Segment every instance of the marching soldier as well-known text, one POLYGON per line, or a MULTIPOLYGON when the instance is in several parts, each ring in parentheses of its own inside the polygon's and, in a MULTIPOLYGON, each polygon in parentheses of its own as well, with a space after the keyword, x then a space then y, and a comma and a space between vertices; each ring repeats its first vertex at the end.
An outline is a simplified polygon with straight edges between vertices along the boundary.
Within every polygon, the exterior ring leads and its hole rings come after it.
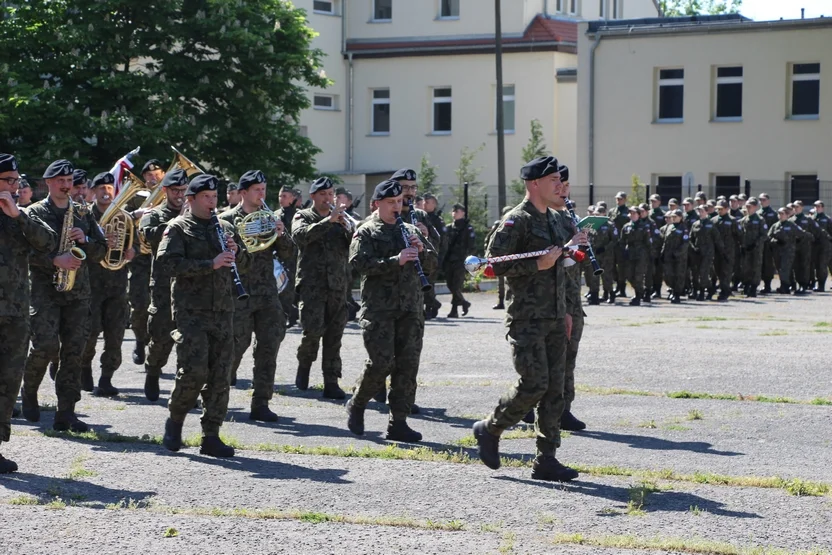
POLYGON ((659 232, 655 237, 654 245, 656 253, 652 261, 652 269, 653 274, 652 278, 653 288, 650 292, 651 299, 661 298, 661 288, 663 280, 662 269, 663 271, 663 264, 658 256, 661 246, 661 239, 662 229, 666 224, 665 213, 661 208, 661 197, 657 194, 652 194, 649 199, 651 207, 650 216, 659 232))
POLYGON ((238 189, 238 184, 234 182, 229 182, 226 187, 226 194, 227 208, 230 209, 235 207, 239 204, 240 200, 240 195, 238 189))
MULTIPOLYGON (((763 259, 762 263, 761 276, 763 283, 763 288, 759 293, 764 295, 772 293, 771 286, 771 282, 775 274, 775 266, 772 254, 773 244, 769 241, 765 241, 763 249, 763 259)), ((758 197, 762 207, 760 211, 760 216, 762 217, 769 229, 779 220, 777 212, 770 206, 770 199, 768 193, 761 193, 758 197)))
POLYGON ((219 439, 219 430, 226 416, 229 396, 229 378, 233 357, 233 322, 234 304, 233 269, 236 264, 245 271, 251 258, 243 245, 233 225, 218 220, 225 243, 221 245, 217 230, 210 217, 216 212, 218 181, 214 175, 199 174, 190 181, 187 191, 189 212, 168 222, 155 261, 167 275, 171 276, 172 308, 176 329, 173 336, 177 346, 178 371, 168 405, 170 416, 166 421, 163 445, 171 451, 178 451, 182 444, 182 428, 186 416, 201 394, 203 402, 201 453, 216 457, 232 457, 235 450, 219 439))
MULTIPOLYGON (((5 292, 0 303, 0 392, 0 444, 10 441, 12 416, 15 402, 20 388, 29 340, 30 296, 30 285, 28 271, 30 252, 49 253, 57 247, 57 234, 38 218, 30 215, 15 204, 14 196, 21 178, 15 157, 9 154, 0 154, 0 255, 4 268, 0 275, 0 291, 5 292)), ((0 455, 0 474, 15 472, 18 468, 16 463, 0 455)))
MULTIPOLYGON (((618 231, 611 219, 610 220, 598 228, 593 238, 593 248, 599 264, 604 271, 600 280, 603 285, 604 294, 601 300, 609 304, 615 304, 615 254, 619 237, 618 231)), ((600 204, 596 206, 597 215, 606 216, 606 207, 600 204)))
MULTIPOLYGON (((609 216, 614 225, 620 238, 622 229, 629 221, 629 209, 626 204, 627 200, 627 194, 621 191, 616 194, 615 199, 618 204, 609 211, 609 216)), ((615 249, 616 265, 615 277, 617 282, 617 288, 616 293, 618 297, 626 298, 627 261, 624 257, 623 244, 619 243, 615 249)))
POLYGON ((832 265, 832 220, 824 213, 825 207, 822 201, 818 200, 814 202, 815 210, 814 219, 823 233, 820 243, 815 250, 815 254, 813 262, 814 273, 813 277, 816 283, 813 291, 818 292, 825 292, 825 286, 829 273, 829 269, 832 265))
POLYGON ((705 205, 701 205, 697 207, 699 219, 693 223, 690 233, 690 249, 694 255, 694 272, 692 276, 692 282, 697 301, 711 300, 714 293, 711 280, 711 273, 714 261, 715 253, 723 250, 722 237, 715 228, 714 224, 707 216, 705 205))
POLYGON ((402 209, 403 193, 401 182, 392 179, 380 183, 374 191, 373 200, 377 201, 378 207, 369 220, 356 231, 350 247, 350 263, 361 276, 362 311, 360 315, 360 325, 368 358, 353 397, 347 404, 348 428, 357 435, 364 434, 364 412, 368 403, 379 390, 384 390, 387 374, 392 378, 389 394, 390 418, 386 438, 390 440, 409 442, 420 442, 423 436, 409 427, 406 420, 414 400, 424 329, 424 303, 419 276, 413 261, 419 260, 427 273, 437 265, 437 255, 431 244, 417 227, 404 223, 404 229, 408 235, 408 243, 404 242, 403 231, 396 223, 396 217, 402 209))
MULTIPOLYGON (((115 271, 105 268, 99 264, 91 264, 89 268, 89 277, 91 289, 89 333, 82 356, 81 389, 102 397, 114 397, 120 392, 112 384, 112 378, 122 361, 121 349, 125 331, 126 312, 128 307, 127 300, 128 270, 127 266, 115 271), (101 372, 97 387, 93 388, 92 366, 98 337, 103 330, 104 348, 100 358, 101 372)), ((102 216, 114 199, 114 178, 112 174, 105 172, 97 175, 91 183, 96 195, 96 201, 92 206, 92 214, 96 222, 100 221, 102 216)), ((135 251, 131 248, 125 251, 124 258, 129 261, 134 259, 135 251)), ((116 238, 108 235, 107 239, 109 248, 115 246, 116 238)))
POLYGON ((672 304, 680 304, 686 272, 689 236, 682 219, 682 214, 678 209, 666 214, 667 225, 663 234, 662 241, 661 259, 664 264, 664 279, 671 291, 670 300, 672 304))
MULTIPOLYGON (((255 336, 253 378, 253 392, 249 418, 256 421, 276 422, 278 417, 269 407, 269 402, 273 396, 276 362, 280 345, 285 337, 286 317, 280 303, 277 283, 274 272, 274 261, 291 258, 294 246, 284 232, 285 228, 282 220, 276 219, 276 233, 278 237, 269 247, 254 252, 250 251, 251 261, 247 270, 240 270, 241 280, 250 298, 236 300, 234 314, 234 356, 231 373, 231 384, 235 385, 239 366, 244 354, 250 346, 253 332, 255 336)), ((225 211, 220 217, 236 228, 247 215, 264 210, 267 184, 265 175, 259 169, 246 172, 240 178, 238 184, 241 201, 235 208, 225 211)))
POLYGON ((764 220, 756 213, 759 205, 757 198, 752 197, 744 203, 748 214, 740 220, 742 243, 741 255, 742 259, 742 281, 744 289, 744 294, 748 297, 757 297, 757 288, 761 280, 763 246, 768 237, 768 227, 764 220))
MULTIPOLYGON (((442 266, 447 248, 448 237, 447 228, 438 208, 438 202, 436 196, 427 192, 424 196, 424 208, 427 215, 429 224, 439 234, 439 241, 433 245, 438 255, 438 264, 435 270, 428 276, 430 283, 435 284, 438 276, 438 270, 442 266)), ((432 318, 437 316, 442 304, 436 297, 434 292, 433 299, 433 306, 426 305, 426 315, 432 318)))
POLYGON ((292 236, 299 251, 297 266, 296 287, 300 299, 299 308, 301 325, 303 329, 302 339, 297 352, 298 366, 296 377, 296 387, 303 391, 308 389, 311 367, 317 358, 319 346, 322 342, 322 367, 324 382, 323 397, 333 399, 345 399, 345 394, 337 382, 342 377, 342 363, 340 355, 342 337, 347 320, 347 309, 345 298, 349 285, 346 272, 351 234, 347 227, 343 212, 344 206, 332 210, 334 198, 333 183, 329 178, 321 177, 314 181, 309 189, 313 206, 299 211, 295 214, 292 225, 292 236))
POLYGON ((733 274, 736 253, 735 249, 740 234, 737 222, 729 215, 729 202, 720 199, 717 203, 718 216, 714 216, 711 220, 722 239, 721 251, 719 243, 717 243, 717 250, 714 262, 715 270, 719 283, 720 292, 717 301, 726 301, 730 298, 732 286, 731 282, 733 274))
POLYGON ((769 240, 772 245, 772 256, 779 276, 780 286, 777 290, 778 293, 786 295, 790 294, 791 285, 792 265, 794 261, 798 232, 795 225, 789 221, 788 210, 782 206, 777 212, 779 220, 769 228, 768 233, 769 240))
POLYGON ((801 289, 807 293, 812 279, 812 262, 816 256, 818 251, 824 246, 825 237, 825 233, 814 219, 807 217, 803 210, 803 203, 800 201, 795 201, 795 212, 793 220, 805 233, 804 240, 799 242, 798 247, 798 253, 801 266, 796 268, 796 273, 799 271, 801 289))
MULTIPOLYGON (((287 328, 291 328, 296 324, 299 317, 295 284, 297 269, 297 247, 293 244, 291 255, 282 261, 289 277, 286 287, 279 295, 282 308, 287 317, 287 328)), ((283 222, 285 231, 291 240, 291 227, 297 209, 296 204, 300 197, 297 190, 283 185, 279 194, 279 201, 280 207, 276 212, 277 217, 283 222)))
POLYGON ((446 283, 452 296, 452 308, 447 318, 459 318, 458 307, 462 307, 462 316, 467 315, 471 304, 466 301, 463 295, 463 287, 467 272, 464 266, 464 260, 475 250, 475 232, 473 227, 468 223, 467 214, 464 206, 458 203, 453 205, 452 213, 454 222, 448 229, 448 248, 443 263, 443 267, 446 279, 446 283))
POLYGON ((639 207, 640 224, 648 227, 650 234, 650 248, 644 280, 643 302, 652 303, 652 294, 655 288, 653 281, 655 262, 659 257, 661 249, 661 232, 655 221, 650 216, 650 210, 647 204, 642 203, 639 207))
POLYGON ((628 209, 630 221, 623 226, 620 241, 624 258, 627 264, 627 277, 635 292, 629 306, 640 306, 644 293, 644 277, 648 267, 651 255, 651 231, 649 225, 640 223, 639 207, 633 206, 628 209))
POLYGON ((171 288, 170 276, 156 258, 161 240, 169 222, 181 214, 188 185, 188 179, 185 170, 177 169, 165 175, 159 186, 164 187, 166 202, 160 206, 142 216, 139 230, 151 248, 153 257, 150 283, 151 303, 148 309, 148 332, 149 341, 145 366, 146 375, 144 389, 146 398, 150 401, 157 401, 159 397, 159 379, 175 343, 170 333, 176 329, 171 310, 171 288))
POLYGON ((55 381, 58 404, 53 426, 56 431, 86 431, 89 427, 77 418, 74 405, 81 399, 80 382, 82 352, 89 334, 91 293, 88 266, 99 263, 106 254, 107 243, 95 221, 70 200, 74 168, 68 160, 57 160, 49 165, 43 176, 49 191, 47 198, 32 205, 28 210, 29 215, 37 217, 50 227, 59 237, 58 246, 48 254, 32 253, 30 261, 31 296, 30 323, 31 345, 26 362, 21 393, 23 414, 26 419, 33 422, 41 420, 37 394, 49 361, 59 360, 55 381), (71 288, 60 291, 56 289, 56 272, 60 272, 66 286, 74 271, 74 283, 71 288), (85 253, 86 259, 82 262, 69 251, 73 243, 85 253), (73 211, 71 218, 68 212, 71 206, 73 211))

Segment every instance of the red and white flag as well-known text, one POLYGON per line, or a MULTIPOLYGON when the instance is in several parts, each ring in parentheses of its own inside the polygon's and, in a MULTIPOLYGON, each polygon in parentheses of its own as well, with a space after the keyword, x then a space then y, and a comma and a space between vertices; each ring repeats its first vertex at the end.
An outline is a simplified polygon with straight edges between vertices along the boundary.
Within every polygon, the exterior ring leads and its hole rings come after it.
POLYGON ((125 172, 133 168, 134 166, 130 159, 139 153, 141 147, 138 147, 118 160, 110 171, 110 172, 114 177, 115 181, 114 188, 114 196, 117 196, 120 192, 125 172))

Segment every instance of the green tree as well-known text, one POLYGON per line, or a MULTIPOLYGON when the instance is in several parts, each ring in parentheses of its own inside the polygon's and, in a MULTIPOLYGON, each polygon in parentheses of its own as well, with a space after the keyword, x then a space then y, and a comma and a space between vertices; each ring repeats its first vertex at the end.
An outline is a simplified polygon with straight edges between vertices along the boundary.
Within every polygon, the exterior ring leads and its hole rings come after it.
POLYGON ((420 191, 422 195, 429 193, 434 194, 438 198, 441 196, 439 192, 440 185, 436 183, 438 166, 431 164, 430 162, 428 153, 424 153, 421 159, 420 164, 419 175, 418 173, 420 191))
POLYGON ((636 174, 631 175, 631 189, 630 200, 632 205, 636 205, 647 202, 646 195, 646 184, 640 180, 640 177, 636 174))
POLYGON ((685 16, 704 14, 715 15, 729 13, 739 13, 742 4, 742 0, 660 0, 659 3, 662 15, 666 17, 685 16))
POLYGON ((475 166, 475 158, 485 149, 485 142, 475 149, 463 147, 460 154, 460 162, 458 168, 454 171, 458 178, 458 184, 452 191, 456 202, 464 204, 464 183, 469 183, 468 192, 469 203, 468 210, 468 222, 473 226, 477 236, 476 242, 478 253, 482 252, 482 240, 490 228, 488 217, 488 197, 486 189, 483 183, 478 180, 483 167, 475 166))
MULTIPOLYGON (((542 123, 536 119, 530 121, 530 137, 528 142, 521 152, 522 164, 524 165, 533 159, 548 155, 548 151, 544 141, 544 136, 542 123)), ((513 195, 513 201, 519 202, 526 195, 525 185, 522 180, 515 178, 510 184, 513 195)))
POLYGON ((176 146, 188 157, 218 174, 233 178, 250 168, 261 168, 273 183, 294 182, 314 176, 314 156, 319 150, 306 138, 299 136, 298 116, 309 104, 305 85, 325 86, 329 83, 319 70, 322 53, 309 46, 315 34, 306 24, 305 12, 281 0, 31 0, 10 5, 2 3, 0 38, 0 151, 16 153, 31 174, 62 156, 91 171, 108 170, 117 159, 140 144, 143 156, 170 159, 170 145, 176 146))

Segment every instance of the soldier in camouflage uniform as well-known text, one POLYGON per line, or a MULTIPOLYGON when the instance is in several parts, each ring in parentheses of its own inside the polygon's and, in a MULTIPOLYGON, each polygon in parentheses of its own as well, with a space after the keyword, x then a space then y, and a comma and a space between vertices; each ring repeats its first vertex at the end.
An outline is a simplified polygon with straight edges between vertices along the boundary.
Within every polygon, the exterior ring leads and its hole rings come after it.
POLYGON ((795 272, 798 277, 801 292, 808 292, 812 278, 812 261, 815 255, 815 251, 822 247, 822 241, 824 238, 824 233, 816 221, 806 216, 803 210, 803 203, 800 201, 795 201, 795 212, 793 218, 794 223, 805 232, 803 240, 799 241, 797 255, 795 262, 795 272))
MULTIPOLYGON (((53 251, 57 245, 58 235, 38 218, 30 215, 16 206, 14 197, 20 178, 16 159, 11 154, 0 154, 0 444, 10 441, 12 413, 21 383, 29 338, 29 311, 30 289, 28 265, 31 250, 44 254, 53 251)), ((0 454, 0 475, 18 470, 17 465, 0 454)))
POLYGON ((822 236, 818 244, 813 257, 813 278, 816 284, 812 291, 819 292, 825 292, 825 286, 829 273, 829 269, 832 264, 832 220, 824 212, 825 207, 822 201, 818 200, 814 202, 815 212, 813 218, 822 232, 822 236))
POLYGON ((176 329, 172 336, 177 345, 178 372, 168 405, 170 416, 166 421, 163 446, 177 452, 182 446, 182 427, 186 416, 201 394, 203 402, 201 453, 217 457, 232 457, 235 451, 219 439, 219 430, 226 416, 229 394, 229 379, 233 357, 233 333, 234 293, 232 266, 236 263, 244 272, 249 266, 250 257, 234 227, 227 222, 217 220, 224 234, 225 244, 220 244, 217 229, 211 218, 217 206, 218 178, 208 174, 199 174, 192 179, 187 188, 189 212, 172 220, 164 231, 155 262, 171 278, 172 308, 176 329))
MULTIPOLYGON (((67 252, 59 252, 60 244, 48 254, 32 253, 30 260, 31 295, 30 322, 31 345, 26 362, 21 393, 23 414, 26 419, 33 422, 39 421, 40 415, 37 393, 50 360, 59 360, 55 383, 58 405, 53 427, 57 431, 85 431, 89 428, 75 415, 75 405, 80 399, 81 354, 89 334, 90 316, 90 295, 89 266, 100 262, 106 253, 107 244, 98 226, 89 213, 81 213, 79 206, 73 205, 73 221, 69 238, 86 253, 86 260, 81 262, 67 252), (74 286, 71 290, 62 292, 56 291, 53 279, 58 268, 76 270, 74 286)), ((47 198, 32 205, 27 213, 43 221, 61 238, 65 216, 68 209, 74 169, 71 163, 64 159, 51 163, 43 176, 50 191, 47 198)))
POLYGON ((526 186, 526 198, 505 217, 493 237, 486 254, 491 257, 549 249, 542 257, 493 264, 494 272, 507 278, 513 296, 506 307, 506 322, 515 370, 519 375, 518 381, 502 399, 490 417, 474 424, 473 433, 478 442, 480 459, 491 469, 500 468, 499 438, 504 431, 521 420, 533 407, 537 407, 535 427, 537 438, 537 456, 534 460, 532 478, 565 482, 576 478, 578 473, 558 462, 555 457, 556 449, 560 444, 560 422, 564 404, 566 337, 571 334, 572 318, 567 306, 566 290, 562 254, 570 235, 560 214, 548 208, 558 196, 564 196, 557 160, 551 156, 533 160, 522 168, 520 175, 526 186))
POLYGON ((409 427, 406 420, 415 397, 417 376, 424 332, 424 301, 419 277, 413 261, 420 260, 424 272, 430 272, 437 264, 437 255, 431 244, 417 227, 403 223, 409 238, 405 244, 402 230, 396 223, 396 216, 402 208, 402 184, 392 179, 380 183, 374 191, 373 200, 378 201, 378 209, 365 224, 356 231, 350 249, 350 264, 361 276, 361 292, 362 308, 359 321, 368 358, 353 397, 347 405, 348 429, 358 435, 364 434, 364 412, 368 403, 378 391, 384 389, 387 375, 391 376, 391 387, 389 393, 390 418, 386 437, 392 441, 419 442, 423 436, 409 427))
POLYGON ((757 213, 759 202, 755 197, 751 197, 745 203, 747 214, 740 220, 742 243, 743 247, 741 251, 742 261, 742 281, 745 295, 752 298, 757 296, 757 288, 761 280, 762 259, 764 242, 767 242, 768 226, 765 222, 757 213))
MULTIPOLYGON (((650 255, 647 268, 645 274, 644 285, 643 302, 652 303, 652 295, 655 289, 654 279, 656 262, 659 258, 661 249, 661 232, 658 224, 651 216, 651 210, 647 204, 642 204, 638 207, 642 223, 649 225, 651 236, 651 246, 650 255)), ((664 217, 662 213, 662 222, 664 222, 664 217)))
MULTIPOLYGON (((253 392, 249 418, 256 421, 276 422, 278 417, 268 406, 273 395, 276 365, 279 348, 285 336, 286 317, 280 303, 277 284, 274 272, 274 259, 290 259, 294 245, 285 233, 283 223, 278 219, 276 223, 278 238, 267 248, 254 252, 250 251, 251 261, 248 270, 240 270, 241 279, 249 298, 235 300, 234 323, 234 357, 231 373, 231 384, 236 384, 237 372, 243 356, 251 343, 252 332, 255 336, 253 378, 253 392)), ((241 201, 235 208, 225 211, 220 217, 235 227, 249 214, 262 210, 266 195, 266 177, 260 170, 253 170, 241 175, 238 184, 241 201)))
POLYGON ((716 274, 718 278, 720 291, 718 301, 726 301, 731 297, 732 280, 737 241, 740 236, 739 224, 729 215, 729 205, 727 201, 721 199, 717 204, 718 216, 713 216, 711 220, 722 239, 722 250, 717 242, 717 250, 714 262, 716 274))
POLYGON ((651 230, 648 224, 640 222, 639 207, 633 206, 628 209, 630 221, 622 227, 620 242, 627 265, 627 277, 635 292, 629 306, 640 306, 644 293, 644 279, 651 257, 652 245, 651 230))
POLYGON ((779 221, 770 227, 768 231, 769 242, 773 245, 772 255, 780 280, 780 286, 776 292, 786 295, 790 294, 791 277, 798 236, 798 231, 793 223, 789 221, 788 211, 784 206, 777 211, 779 221))
MULTIPOLYGON (((438 206, 437 198, 431 192, 424 195, 425 201, 425 211, 428 217, 428 221, 432 227, 439 235, 439 242, 433 245, 438 255, 438 264, 436 269, 428 276, 430 283, 435 284, 438 277, 438 272, 443 263, 444 257, 447 250, 448 237, 447 228, 438 206)), ((426 317, 436 317, 442 305, 436 297, 434 292, 434 303, 432 307, 426 304, 426 317)), ((501 309, 498 304, 494 309, 501 309)))
POLYGON ((152 402, 159 399, 159 381, 163 367, 167 364, 174 342, 171 333, 176 329, 171 310, 171 299, 170 278, 156 258, 161 240, 169 222, 181 214, 188 183, 186 172, 180 168, 166 174, 159 186, 164 187, 166 202, 162 205, 142 215, 139 230, 151 248, 153 260, 151 270, 150 288, 151 303, 148 309, 148 335, 150 339, 145 366, 146 375, 144 389, 146 398, 152 402))
POLYGON ((464 281, 467 274, 464 265, 464 260, 475 250, 475 231, 468 221, 465 207, 458 203, 453 205, 453 213, 454 222, 448 229, 448 248, 443 263, 443 267, 446 279, 446 283, 452 296, 452 308, 447 318, 459 318, 458 308, 462 307, 462 316, 466 316, 471 305, 463 296, 464 281))
POLYGON ((735 223, 737 232, 735 236, 735 244, 734 249, 735 255, 733 260, 732 283, 732 291, 738 291, 742 276, 741 255, 740 253, 742 245, 741 229, 739 222, 745 215, 742 210, 743 204, 738 195, 732 195, 728 198, 730 209, 729 213, 735 223))
MULTIPOLYGON (((623 244, 619 242, 616 247, 615 252, 615 277, 617 284, 616 295, 626 299, 626 282, 628 266, 624 254, 624 248, 623 244)), ((623 227, 629 222, 629 209, 626 203, 627 199, 627 194, 620 190, 616 195, 617 206, 613 207, 609 212, 609 216, 617 231, 620 239, 623 227)))
MULTIPOLYGON (((299 317, 298 304, 295 286, 295 280, 297 272, 297 247, 293 244, 293 248, 290 256, 281 261, 288 274, 289 279, 285 288, 279 295, 281 305, 287 316, 287 328, 292 328, 297 322, 299 317)), ((280 207, 276 212, 277 217, 283 222, 286 232, 291 240, 291 233, 292 223, 297 209, 295 205, 299 198, 295 189, 285 186, 280 189, 279 198, 280 207)))
MULTIPOLYGON (((763 289, 758 292, 763 295, 772 293, 771 286, 771 282, 775 274, 775 266, 772 254, 773 244, 769 241, 765 241, 763 248, 763 258, 762 263, 761 276, 763 283, 763 289)), ((779 220, 777 213, 770 205, 769 195, 766 193, 761 193, 758 197, 762 207, 759 214, 765 222, 769 229, 779 220)))
POLYGON ((714 293, 711 280, 711 273, 713 266, 716 250, 723 251, 722 237, 716 229, 713 223, 707 216, 707 210, 703 204, 696 208, 699 219, 693 223, 690 233, 690 249, 694 256, 694 266, 695 270, 692 276, 692 286, 696 293, 695 301, 711 300, 714 293))
POLYGON ((684 286, 688 253, 689 235, 682 220, 682 213, 678 210, 666 213, 666 219, 668 223, 665 227, 662 237, 662 247, 660 256, 664 266, 664 279, 671 291, 670 298, 671 303, 676 304, 681 303, 681 297, 684 286))
MULTIPOLYGON (((128 306, 127 301, 128 269, 127 265, 118 270, 112 271, 98 264, 93 264, 88 267, 92 294, 90 300, 90 328, 82 356, 81 389, 100 397, 114 397, 120 392, 112 384, 112 378, 122 361, 122 344, 124 337, 128 306), (97 388, 93 386, 92 362, 94 358, 98 336, 103 330, 104 348, 100 358, 101 373, 97 388)), ((111 205, 114 198, 114 186, 115 180, 112 174, 105 172, 97 175, 91 183, 97 199, 91 209, 92 215, 98 223, 107 208, 111 205)), ((130 262, 135 256, 134 247, 124 251, 124 259, 130 262)), ((109 246, 116 246, 116 237, 106 237, 109 246)))
MULTIPOLYGON (((698 271, 694 266, 696 259, 693 254, 693 250, 688 249, 688 257, 686 265, 686 273, 684 289, 688 296, 689 300, 695 300, 696 294, 692 284, 692 274, 698 271)), ((682 205, 684 214, 683 217, 685 227, 685 231, 689 234, 694 222, 698 220, 698 214, 694 207, 694 200, 690 197, 683 198, 682 205)))
POLYGON ((334 199, 333 183, 330 179, 323 177, 313 182, 310 188, 313 206, 295 213, 292 227, 292 236, 299 251, 297 267, 296 286, 300 299, 299 309, 303 335, 297 352, 298 362, 296 385, 299 390, 308 389, 311 366, 317 358, 319 345, 323 342, 322 365, 324 384, 323 397, 333 399, 344 399, 345 394, 338 384, 342 370, 340 352, 342 338, 347 319, 346 295, 350 285, 347 278, 347 267, 350 238, 342 212, 343 206, 331 211, 334 199))
MULTIPOLYGON (((604 271, 600 280, 602 282, 604 291, 602 300, 608 304, 614 304, 616 295, 615 284, 615 254, 619 238, 618 230, 611 220, 599 227, 593 238, 593 247, 598 263, 604 271)), ((606 207, 598 205, 596 208, 597 215, 606 216, 606 207)))

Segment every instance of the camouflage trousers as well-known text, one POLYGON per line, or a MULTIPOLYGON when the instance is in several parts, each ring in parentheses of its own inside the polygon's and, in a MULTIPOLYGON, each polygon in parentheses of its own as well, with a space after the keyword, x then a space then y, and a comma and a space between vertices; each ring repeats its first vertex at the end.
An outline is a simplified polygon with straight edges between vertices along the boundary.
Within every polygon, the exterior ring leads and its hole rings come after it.
POLYGON ((537 407, 535 424, 537 451, 538 455, 554 455, 556 448, 560 446, 560 421, 564 408, 564 392, 566 347, 565 320, 561 318, 556 320, 516 320, 510 325, 507 337, 511 345, 514 368, 520 377, 512 389, 503 396, 487 423, 488 432, 499 436, 503 431, 519 422, 532 408, 537 407))
POLYGON ((694 263, 692 275, 692 282, 695 290, 712 290, 711 273, 714 261, 714 251, 699 252, 693 252, 693 259, 694 263))
POLYGON ((391 385, 388 397, 391 421, 402 421, 406 419, 415 400, 416 382, 423 342, 424 326, 424 314, 420 312, 389 311, 384 313, 364 314, 359 323, 368 356, 351 403, 358 408, 364 408, 376 393, 384 389, 387 376, 391 376, 391 385))
POLYGON ((145 344, 149 343, 148 324, 149 317, 148 310, 150 303, 150 288, 149 284, 150 276, 150 269, 149 265, 138 265, 134 266, 131 262, 129 282, 129 302, 131 309, 130 318, 131 326, 137 341, 145 344))
POLYGON ((36 395, 50 361, 55 360, 59 361, 55 382, 55 387, 59 411, 73 411, 75 405, 81 398, 80 382, 83 350, 89 335, 90 317, 89 300, 85 299, 65 303, 57 302, 53 295, 32 295, 29 324, 31 343, 25 366, 22 389, 26 394, 36 395))
POLYGON ((596 252, 596 257, 601 267, 604 271, 600 278, 593 282, 595 289, 589 288, 595 292, 599 292, 601 282, 603 285, 603 290, 606 294, 612 292, 615 288, 615 262, 614 253, 605 251, 603 254, 599 255, 596 252))
POLYGON ((121 349, 125 333, 124 325, 126 316, 127 304, 124 291, 112 291, 101 290, 93 292, 90 302, 90 320, 89 333, 82 356, 82 368, 91 368, 95 353, 98 336, 103 330, 104 342, 104 349, 100 358, 101 376, 111 378, 120 366, 122 361, 121 349))
POLYGON ((174 345, 174 341, 171 334, 176 328, 171 312, 169 288, 158 292, 154 291, 153 300, 148 309, 149 316, 148 321, 148 332, 149 342, 147 355, 144 368, 149 376, 161 376, 163 367, 167 364, 169 357, 174 345))
POLYGON ((230 376, 235 378, 242 359, 251 344, 253 332, 255 338, 253 353, 254 364, 253 369, 253 392, 251 408, 267 405, 273 397, 277 355, 286 331, 286 318, 277 296, 253 296, 247 299, 235 301, 235 309, 233 322, 234 348, 234 357, 230 376))
POLYGON ((456 306, 462 306, 466 301, 463 295, 463 291, 464 283, 467 272, 462 261, 457 262, 446 262, 444 269, 446 280, 446 284, 452 296, 452 304, 456 306))
POLYGON ((28 317, 19 318, 9 317, 0 317, 0 369, 0 443, 9 441, 11 429, 11 415, 20 389, 26 358, 26 351, 29 339, 28 317))
POLYGON ((772 254, 777 270, 782 289, 790 287, 792 283, 791 278, 793 264, 795 257, 795 248, 786 248, 775 245, 772 245, 772 254))
MULTIPOLYGON (((424 300, 424 304, 425 310, 431 309, 435 306, 437 306, 437 301, 436 297, 435 286, 428 291, 423 292, 424 300)), ((435 285, 436 280, 438 272, 434 272, 427 275, 428 280, 431 285, 435 285)))
POLYGON ((644 286, 645 278, 649 265, 649 255, 643 253, 642 255, 627 261, 628 280, 635 291, 635 298, 642 298, 644 291, 644 286))
POLYGON ((735 255, 733 259, 732 279, 734 283, 738 283, 742 281, 743 274, 742 273, 742 256, 739 255, 741 245, 735 243, 735 255))
POLYGON ((793 266, 794 277, 797 284, 803 286, 807 286, 810 281, 810 267, 812 252, 812 247, 809 239, 805 239, 797 244, 793 266))
POLYGON ((763 246, 763 253, 761 273, 762 280, 769 283, 773 278, 776 272, 776 271, 773 253, 773 245, 768 241, 766 241, 763 246))
POLYGON ((626 282, 628 263, 624 249, 620 244, 615 246, 615 281, 617 285, 617 290, 624 291, 626 282))
POLYGON ((203 411, 201 422, 203 436, 217 436, 226 416, 229 397, 229 379, 233 355, 233 313, 201 310, 176 313, 176 329, 172 334, 177 347, 178 368, 168 407, 173 421, 183 422, 201 394, 203 401, 203 411))
POLYGON ((716 255, 714 261, 716 275, 719 282, 719 287, 722 294, 727 296, 731 291, 731 279, 733 274, 734 262, 734 255, 733 251, 729 251, 729 252, 716 255))
POLYGON ((311 367, 317 358, 319 345, 322 342, 322 370, 325 383, 336 383, 341 376, 342 364, 340 353, 343 334, 347 319, 347 310, 344 291, 320 291, 314 290, 312 294, 301 292, 299 305, 300 319, 303 332, 297 355, 299 366, 304 367, 311 367))
POLYGON ((745 251, 742 256, 742 282, 744 286, 751 286, 755 288, 759 286, 762 278, 761 276, 763 252, 762 245, 756 247, 745 251))
POLYGON ((571 336, 566 348, 565 367, 564 394, 564 412, 570 411, 572 403, 575 398, 575 375, 576 361, 584 327, 584 315, 582 310, 581 313, 573 315, 573 324, 571 336))
POLYGON ((825 239, 821 239, 819 243, 815 243, 812 253, 812 260, 811 279, 821 286, 825 286, 828 276, 828 268, 830 261, 830 252, 832 246, 829 241, 825 239))
POLYGON ((299 317, 297 305, 298 303, 294 281, 295 272, 293 269, 292 261, 284 265, 289 275, 289 279, 284 291, 279 294, 279 299, 283 310, 289 320, 297 321, 299 317))
POLYGON ((663 271, 665 283, 671 288, 676 295, 681 295, 685 285, 687 261, 687 253, 677 258, 673 258, 672 255, 667 255, 663 265, 663 271))

